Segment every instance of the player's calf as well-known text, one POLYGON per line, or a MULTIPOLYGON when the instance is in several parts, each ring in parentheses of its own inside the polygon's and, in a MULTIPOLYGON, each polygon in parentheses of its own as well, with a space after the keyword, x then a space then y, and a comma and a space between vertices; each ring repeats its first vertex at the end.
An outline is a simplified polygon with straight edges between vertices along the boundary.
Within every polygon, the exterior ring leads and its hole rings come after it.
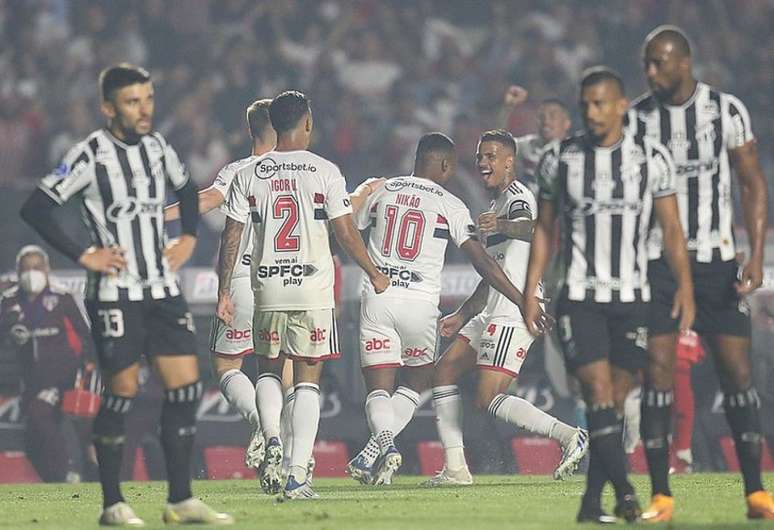
MULTIPOLYGON (((103 496, 103 505, 106 509, 119 503, 123 503, 124 499, 121 493, 119 479, 125 439, 125 421, 126 415, 131 409, 135 398, 113 395, 107 392, 102 398, 99 411, 93 423, 93 442, 96 450, 103 496)), ((123 508, 115 508, 115 514, 106 515, 107 519, 116 519, 131 518, 123 508)))
POLYGON ((196 430, 196 411, 203 392, 203 385, 200 380, 180 387, 166 390, 164 403, 162 407, 161 422, 161 443, 165 456, 169 489, 168 499, 170 503, 177 503, 192 498, 190 472, 194 438, 196 430))

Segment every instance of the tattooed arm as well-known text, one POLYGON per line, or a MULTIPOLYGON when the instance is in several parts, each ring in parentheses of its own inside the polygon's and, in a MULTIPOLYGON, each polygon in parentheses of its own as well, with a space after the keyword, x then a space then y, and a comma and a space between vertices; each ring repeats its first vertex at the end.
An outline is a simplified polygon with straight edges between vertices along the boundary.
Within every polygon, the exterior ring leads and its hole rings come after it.
POLYGON ((238 253, 239 245, 243 230, 244 224, 237 221, 230 217, 227 217, 225 226, 221 235, 218 268, 218 300, 216 316, 229 326, 234 319, 234 308, 230 296, 230 288, 232 276, 238 253))

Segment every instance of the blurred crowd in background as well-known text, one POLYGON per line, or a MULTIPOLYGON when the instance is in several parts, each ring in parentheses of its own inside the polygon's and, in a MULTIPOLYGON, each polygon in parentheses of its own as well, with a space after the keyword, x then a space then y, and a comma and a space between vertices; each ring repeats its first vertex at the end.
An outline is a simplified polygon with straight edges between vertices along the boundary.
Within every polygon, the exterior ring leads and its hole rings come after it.
MULTIPOLYGON (((33 186, 70 145, 104 122, 98 112, 97 74, 102 67, 121 60, 146 66, 154 77, 157 101, 156 126, 179 151, 200 187, 209 185, 221 165, 248 152, 243 109, 257 97, 270 97, 287 88, 301 89, 312 96, 316 127, 313 150, 339 163, 352 188, 369 175, 397 175, 411 170, 415 145, 421 134, 434 129, 450 134, 457 143, 462 164, 451 190, 467 199, 474 213, 486 207, 486 198, 472 167, 475 144, 481 131, 496 126, 504 89, 514 82, 530 92, 529 102, 512 114, 508 126, 515 135, 535 132, 535 108, 544 97, 560 97, 575 111, 578 78, 584 67, 602 62, 619 70, 627 82, 627 93, 632 99, 645 90, 639 47, 648 30, 665 21, 681 25, 692 39, 699 78, 739 96, 749 108, 765 166, 771 176, 774 109, 770 91, 774 83, 774 3, 770 0, 711 1, 643 0, 624 2, 521 0, 491 2, 288 0, 282 2, 242 0, 149 0, 101 2, 56 0, 0 1, 0 190, 0 205, 33 186)), ((195 263, 209 266, 218 226, 211 223, 195 263)))

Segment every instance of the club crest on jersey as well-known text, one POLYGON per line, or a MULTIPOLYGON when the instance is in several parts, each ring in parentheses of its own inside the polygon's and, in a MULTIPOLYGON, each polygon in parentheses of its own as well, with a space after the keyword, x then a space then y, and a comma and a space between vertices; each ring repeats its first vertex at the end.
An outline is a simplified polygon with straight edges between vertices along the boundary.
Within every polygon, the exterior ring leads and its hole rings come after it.
POLYGON ((48 295, 43 297, 41 302, 44 308, 49 312, 53 311, 57 306, 59 302, 58 296, 54 295, 48 295))
POLYGON ((701 106, 699 112, 708 120, 715 120, 720 118, 720 111, 718 103, 715 101, 710 100, 701 106))

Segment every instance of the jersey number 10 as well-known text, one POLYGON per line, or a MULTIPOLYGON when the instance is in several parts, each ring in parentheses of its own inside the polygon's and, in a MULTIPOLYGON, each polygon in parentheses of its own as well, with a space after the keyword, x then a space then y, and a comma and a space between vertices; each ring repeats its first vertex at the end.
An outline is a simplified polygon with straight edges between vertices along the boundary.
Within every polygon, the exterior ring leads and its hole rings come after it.
POLYGON ((397 206, 388 205, 385 210, 386 224, 382 249, 382 254, 387 257, 391 255, 393 248, 393 239, 395 239, 395 225, 399 224, 398 228, 396 249, 398 258, 404 261, 414 261, 420 252, 426 220, 423 212, 415 209, 409 209, 401 216, 398 224, 399 210, 397 206))

